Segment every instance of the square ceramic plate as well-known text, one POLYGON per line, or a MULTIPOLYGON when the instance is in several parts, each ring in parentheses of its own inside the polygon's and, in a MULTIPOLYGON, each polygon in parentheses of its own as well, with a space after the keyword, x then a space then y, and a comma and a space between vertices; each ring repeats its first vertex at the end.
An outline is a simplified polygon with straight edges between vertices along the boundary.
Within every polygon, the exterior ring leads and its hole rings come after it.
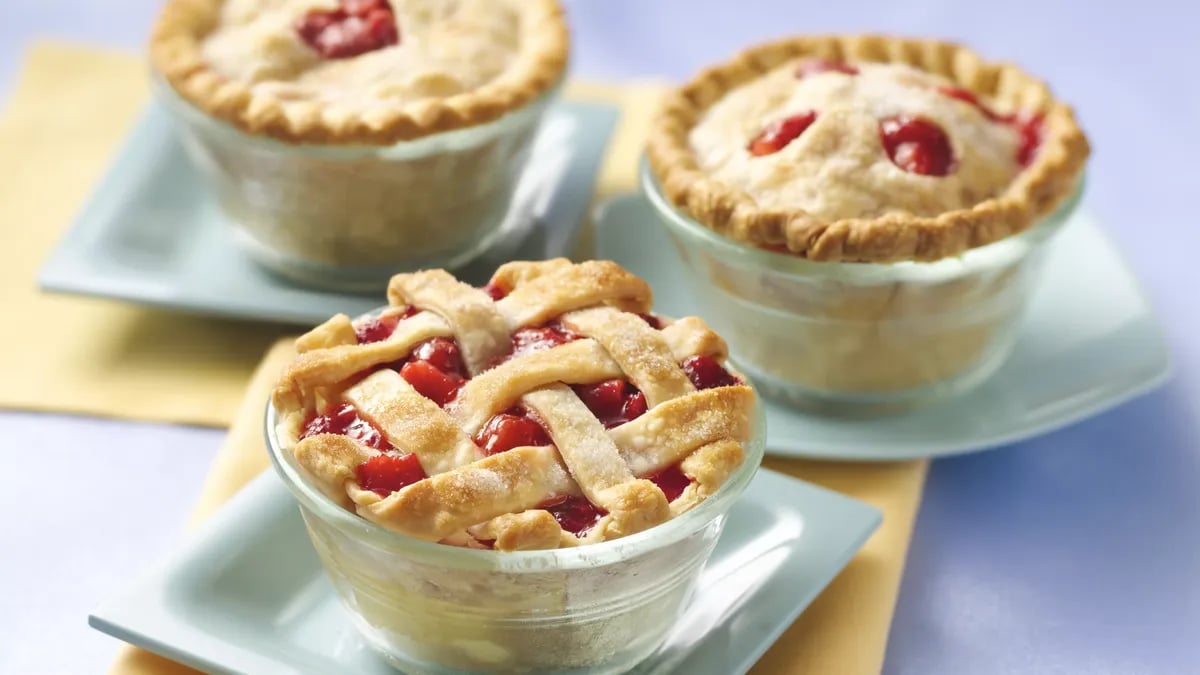
MULTIPOLYGON (((335 597, 312 548, 294 499, 273 472, 258 477, 190 538, 169 560, 90 616, 89 624, 102 631, 201 670, 224 673, 395 673, 358 636, 335 597)), ((768 470, 761 470, 729 513, 726 527, 699 581, 694 598, 663 647, 635 672, 731 675, 745 672, 847 563, 881 521, 879 510, 847 497, 768 470)))
MULTIPOLYGON (((1034 295, 1017 344, 1008 361, 991 379, 970 393, 906 413, 865 419, 826 417, 803 413, 766 399, 768 453, 782 455, 851 460, 892 460, 942 456, 991 448, 1033 437, 1100 413, 1159 386, 1169 375, 1169 359, 1162 330, 1131 272, 1097 224, 1084 213, 1073 218, 1052 245, 1041 284, 1034 295), (1103 302, 1082 300, 1103 297, 1103 302)), ((598 258, 610 258, 647 280, 655 291, 655 310, 673 316, 705 315, 704 299, 691 292, 682 261, 650 204, 638 194, 613 199, 600 208, 596 219, 596 252, 598 258)))
MULTIPOLYGON (((153 103, 133 131, 89 202, 43 266, 38 281, 43 290, 107 297, 198 313, 304 324, 318 323, 339 310, 355 316, 379 305, 378 297, 307 289, 290 283, 263 270, 236 245, 233 233, 183 150, 167 113, 153 103)), ((595 175, 618 115, 616 107, 600 103, 561 101, 552 107, 535 142, 528 168, 521 178, 504 228, 510 230, 495 247, 457 274, 468 281, 484 283, 498 264, 513 259, 540 259, 569 255, 576 229, 591 201, 595 175)))

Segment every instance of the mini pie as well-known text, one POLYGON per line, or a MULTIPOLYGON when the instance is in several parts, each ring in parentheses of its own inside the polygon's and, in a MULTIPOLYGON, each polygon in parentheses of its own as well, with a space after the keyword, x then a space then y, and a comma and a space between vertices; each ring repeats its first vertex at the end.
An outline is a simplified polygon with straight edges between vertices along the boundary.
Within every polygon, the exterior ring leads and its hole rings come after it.
POLYGON ((1090 148, 1069 107, 1055 99, 1043 83, 1013 66, 989 63, 968 49, 950 43, 875 36, 797 37, 750 48, 728 62, 709 69, 668 96, 650 134, 647 157, 667 198, 698 221, 727 236, 755 245, 819 261, 880 262, 937 260, 1020 232, 1050 212, 1075 190, 1090 148))
POLYGON ((753 390, 722 365, 727 350, 723 341, 698 318, 671 320, 650 314, 651 292, 645 282, 609 261, 576 264, 561 259, 541 262, 512 262, 501 267, 483 290, 461 283, 442 269, 394 276, 388 288, 389 306, 376 316, 353 321, 339 314, 297 340, 298 357, 286 370, 272 396, 280 419, 277 436, 319 488, 337 503, 386 528, 426 540, 496 550, 546 549, 605 541, 648 529, 687 511, 718 490, 743 461, 743 446, 752 431, 753 390))
POLYGON ((568 33, 560 5, 554 0, 169 0, 151 35, 150 54, 153 66, 182 97, 196 107, 243 130, 289 142, 384 145, 487 122, 522 107, 552 87, 561 78, 568 56, 568 33))

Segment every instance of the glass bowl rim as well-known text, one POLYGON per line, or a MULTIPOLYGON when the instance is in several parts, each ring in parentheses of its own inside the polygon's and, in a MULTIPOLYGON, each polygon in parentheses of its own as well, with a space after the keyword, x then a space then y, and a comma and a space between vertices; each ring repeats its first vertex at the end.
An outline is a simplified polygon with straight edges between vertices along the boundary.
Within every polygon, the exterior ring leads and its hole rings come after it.
POLYGON ((350 160, 371 157, 386 159, 405 159, 421 157, 442 150, 454 148, 460 143, 465 146, 480 138, 504 133, 531 115, 536 116, 558 97, 565 85, 567 68, 563 73, 539 95, 519 107, 508 110, 492 120, 456 129, 431 133, 408 140, 402 140, 390 145, 293 143, 245 131, 225 120, 207 113, 185 98, 158 71, 152 71, 150 77, 151 89, 155 98, 172 116, 192 125, 205 126, 224 136, 226 140, 249 144, 260 149, 282 152, 303 153, 317 158, 350 160))
POLYGON ((681 211, 664 194, 647 157, 644 153, 640 160, 639 179, 641 191, 670 230, 688 240, 712 249, 726 261, 796 277, 817 278, 864 284, 904 281, 937 282, 972 273, 981 268, 1005 265, 1019 260, 1050 239, 1070 221, 1081 200, 1086 182, 1086 174, 1081 174, 1073 191, 1064 201, 1032 227, 989 244, 969 249, 961 254, 933 261, 902 261, 887 263, 814 261, 788 254, 762 249, 720 234, 681 211))
MULTIPOLYGON (((751 436, 743 445, 744 461, 716 492, 688 511, 654 527, 622 538, 575 547, 533 551, 498 551, 469 549, 424 540, 390 530, 367 520, 335 503, 307 479, 292 453, 285 451, 276 434, 278 414, 269 398, 266 404, 264 431, 268 454, 276 471, 301 507, 342 531, 388 551, 425 559, 429 562, 454 564, 458 568, 513 573, 543 573, 602 567, 667 547, 699 531, 708 523, 727 512, 758 471, 765 454, 765 412, 756 389, 751 436)), ((739 373, 748 386, 753 387, 749 379, 739 373)))

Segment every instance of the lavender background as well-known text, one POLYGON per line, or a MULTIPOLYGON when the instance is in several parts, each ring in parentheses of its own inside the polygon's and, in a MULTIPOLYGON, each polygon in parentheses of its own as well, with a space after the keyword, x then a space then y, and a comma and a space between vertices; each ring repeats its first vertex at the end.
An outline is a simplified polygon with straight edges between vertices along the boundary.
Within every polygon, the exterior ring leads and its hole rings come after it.
MULTIPOLYGON (((1003 450, 934 463, 914 538, 887 654, 886 673, 1200 673, 1200 352, 1196 204, 1200 183, 1200 88, 1194 83, 1200 62, 1200 5, 1172 0, 1113 1, 1013 0, 1005 3, 937 0, 831 2, 680 0, 568 0, 576 33, 575 75, 593 79, 666 78, 677 80, 753 41, 790 32, 883 31, 952 38, 969 43, 988 56, 1013 60, 1048 79, 1060 95, 1075 104, 1095 146, 1086 203, 1122 246, 1167 326, 1177 375, 1164 389, 1095 419, 1003 450)), ((175 542, 207 466, 222 439, 221 431, 0 411, 0 657, 0 673, 93 673, 105 669, 117 643, 85 627, 86 611, 175 542), (55 495, 87 495, 91 504, 83 512, 47 495, 51 485, 55 495)), ((12 87, 26 43, 40 36, 137 49, 158 5, 150 0, 6 0, 0 8, 0 102, 12 87)))

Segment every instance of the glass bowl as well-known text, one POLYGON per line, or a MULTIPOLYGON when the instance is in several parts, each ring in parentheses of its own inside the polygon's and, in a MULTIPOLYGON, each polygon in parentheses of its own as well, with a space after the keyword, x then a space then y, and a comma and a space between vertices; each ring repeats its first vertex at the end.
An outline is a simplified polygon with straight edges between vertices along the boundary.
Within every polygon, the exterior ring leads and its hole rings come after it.
POLYGON ((561 83, 527 105, 488 123, 384 146, 338 146, 291 144, 245 133, 187 103, 160 75, 151 79, 156 96, 176 120, 187 152, 234 228, 239 242, 261 265, 295 282, 332 289, 358 291, 383 289, 391 275, 404 270, 459 267, 485 252, 497 239, 545 109, 557 95, 561 83))
POLYGON ((763 458, 765 422, 761 405, 756 404, 753 436, 745 445, 745 461, 715 494, 680 516, 648 530, 624 538, 567 549, 507 552, 468 549, 420 540, 382 528, 337 505, 308 480, 292 453, 282 446, 276 432, 276 411, 268 402, 265 421, 267 445, 273 465, 298 502, 309 536, 339 597, 362 636, 394 666, 406 673, 521 672, 536 673, 620 673, 645 659, 661 644, 683 607, 722 530, 728 510, 749 483, 763 458))
POLYGON ((769 395, 803 409, 827 413, 866 413, 894 411, 961 393, 983 382, 1001 366, 1015 342, 1021 320, 1040 273, 1048 243, 1072 216, 1080 198, 1083 183, 1057 210, 1024 232, 951 258, 930 262, 868 263, 817 262, 754 247, 722 236, 678 210, 663 194, 647 162, 642 162, 641 187, 683 257, 694 290, 715 330, 729 341, 732 360, 769 395))

